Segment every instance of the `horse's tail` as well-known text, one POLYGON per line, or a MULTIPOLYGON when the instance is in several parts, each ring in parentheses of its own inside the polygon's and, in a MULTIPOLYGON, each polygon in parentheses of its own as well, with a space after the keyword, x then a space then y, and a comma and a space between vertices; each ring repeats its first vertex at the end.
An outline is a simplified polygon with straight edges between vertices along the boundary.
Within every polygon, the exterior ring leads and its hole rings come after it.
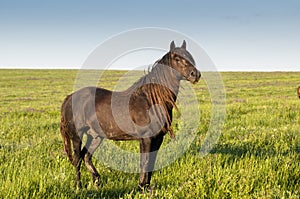
POLYGON ((70 95, 66 97, 62 105, 61 111, 61 115, 60 130, 63 140, 64 147, 64 151, 68 157, 71 162, 72 163, 73 163, 72 146, 71 148, 70 127, 68 121, 66 117, 66 111, 68 100, 71 96, 72 95, 70 95))

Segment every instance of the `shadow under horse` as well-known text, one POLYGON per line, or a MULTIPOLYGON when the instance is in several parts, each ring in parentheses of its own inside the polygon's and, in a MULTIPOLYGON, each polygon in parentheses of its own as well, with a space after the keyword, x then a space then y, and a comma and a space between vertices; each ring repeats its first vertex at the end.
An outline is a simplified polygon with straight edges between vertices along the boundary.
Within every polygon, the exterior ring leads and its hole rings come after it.
POLYGON ((140 173, 139 188, 142 189, 149 186, 153 169, 158 151, 163 141, 164 136, 168 133, 173 137, 174 135, 171 128, 172 118, 172 111, 176 106, 176 100, 178 93, 181 80, 185 80, 195 83, 199 81, 201 75, 195 66, 195 62, 192 56, 186 49, 186 41, 180 47, 176 47, 173 40, 170 45, 170 50, 162 58, 155 62, 147 74, 142 77, 130 87, 126 90, 119 92, 107 90, 102 88, 92 87, 83 88, 67 96, 62 104, 60 129, 63 140, 65 152, 76 169, 76 178, 77 186, 81 188, 80 175, 80 166, 83 159, 93 178, 96 183, 100 181, 100 176, 92 162, 92 155, 104 138, 114 140, 138 140, 140 143, 140 173), (87 134, 87 141, 82 149, 82 140, 83 134, 87 134))

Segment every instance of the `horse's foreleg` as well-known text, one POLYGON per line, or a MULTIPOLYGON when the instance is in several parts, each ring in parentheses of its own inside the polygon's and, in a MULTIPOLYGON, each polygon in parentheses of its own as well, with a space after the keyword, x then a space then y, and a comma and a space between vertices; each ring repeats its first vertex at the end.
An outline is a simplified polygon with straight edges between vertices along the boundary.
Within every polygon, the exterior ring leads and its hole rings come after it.
POLYGON ((152 172, 154 168, 155 163, 158 151, 163 141, 163 135, 159 135, 158 137, 154 138, 145 138, 140 140, 140 177, 139 188, 143 188, 149 186, 150 184, 152 172))
POLYGON ((148 168, 149 164, 151 147, 151 138, 144 138, 140 140, 140 177, 139 188, 143 188, 144 187, 150 183, 149 178, 148 168))
POLYGON ((87 152, 84 157, 85 164, 88 169, 90 172, 93 178, 93 180, 98 186, 99 184, 100 176, 98 172, 94 166, 92 162, 92 156, 94 152, 98 147, 101 143, 102 142, 102 138, 100 137, 93 138, 93 137, 89 135, 88 138, 86 145, 84 148, 88 151, 87 152))

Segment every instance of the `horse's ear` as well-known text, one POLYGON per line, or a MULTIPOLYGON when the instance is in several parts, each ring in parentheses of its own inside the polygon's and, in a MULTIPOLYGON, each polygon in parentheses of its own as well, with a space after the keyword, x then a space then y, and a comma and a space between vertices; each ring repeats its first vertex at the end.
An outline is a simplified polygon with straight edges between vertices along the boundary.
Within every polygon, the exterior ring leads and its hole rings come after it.
POLYGON ((186 49, 186 41, 184 39, 181 47, 181 48, 186 49))
POLYGON ((170 45, 170 51, 174 50, 175 48, 175 44, 173 40, 170 45))

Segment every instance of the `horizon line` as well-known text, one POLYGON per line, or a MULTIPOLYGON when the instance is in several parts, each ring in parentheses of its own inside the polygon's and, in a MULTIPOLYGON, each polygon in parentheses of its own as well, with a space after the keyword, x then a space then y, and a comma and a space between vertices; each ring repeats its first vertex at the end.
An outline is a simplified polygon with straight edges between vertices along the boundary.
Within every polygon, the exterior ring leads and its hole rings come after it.
MULTIPOLYGON (((129 71, 133 69, 128 68, 121 68, 115 67, 106 69, 92 68, 88 68, 70 67, 1 67, 0 65, 0 70, 98 70, 125 71, 129 71)), ((273 69, 269 70, 236 70, 232 69, 234 70, 220 70, 212 71, 204 70, 200 72, 300 72, 300 70, 271 70, 273 69)), ((134 69, 134 70, 139 71, 143 71, 147 69, 134 69)))

